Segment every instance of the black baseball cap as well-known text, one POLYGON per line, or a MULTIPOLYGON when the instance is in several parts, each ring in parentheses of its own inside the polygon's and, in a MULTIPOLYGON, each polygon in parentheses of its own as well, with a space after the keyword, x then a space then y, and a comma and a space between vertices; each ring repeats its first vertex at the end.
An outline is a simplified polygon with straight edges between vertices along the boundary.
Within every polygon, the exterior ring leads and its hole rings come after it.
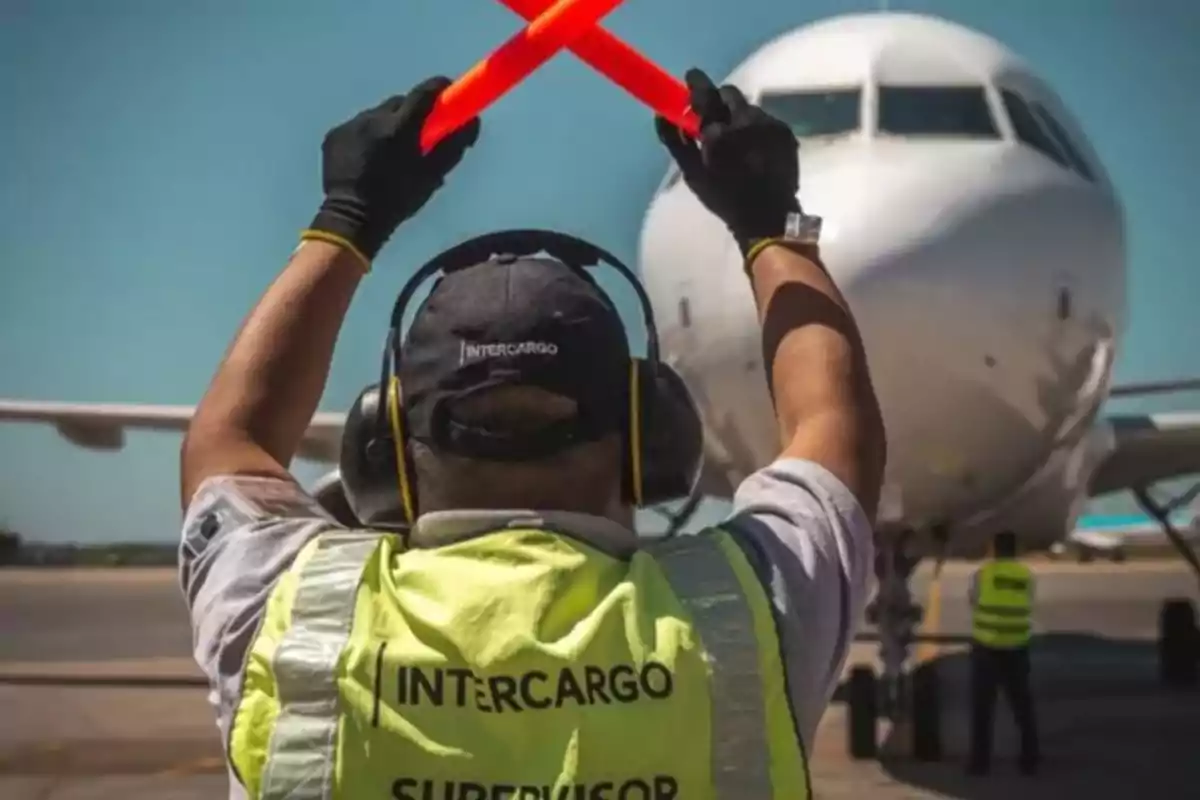
POLYGON ((624 327, 615 306, 589 274, 553 258, 503 256, 443 274, 415 315, 401 349, 400 378, 409 436, 439 451, 488 460, 516 461, 540 458, 623 429, 628 418, 630 355, 624 327), (536 387, 573 401, 575 414, 535 428, 505 429, 497 423, 468 422, 454 412, 457 401, 507 385, 536 387))

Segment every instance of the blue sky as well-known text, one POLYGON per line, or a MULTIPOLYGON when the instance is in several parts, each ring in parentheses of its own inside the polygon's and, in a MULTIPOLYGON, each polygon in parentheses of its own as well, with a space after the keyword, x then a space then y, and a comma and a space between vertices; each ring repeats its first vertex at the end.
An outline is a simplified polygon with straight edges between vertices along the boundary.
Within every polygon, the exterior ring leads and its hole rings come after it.
MULTIPOLYGON (((498 3, 481 0, 409 0, 206 2, 6 0, 0 14, 0 397, 191 404, 199 398, 236 326, 280 267, 319 201, 319 147, 327 127, 430 74, 458 75, 521 25, 520 20, 498 3)), ((1200 276, 1194 252, 1195 211, 1200 207, 1200 117, 1192 77, 1200 73, 1200 7, 1190 0, 1005 0, 893 2, 890 7, 937 13, 991 34, 1017 50, 1047 77, 1082 121, 1125 198, 1130 228, 1130 329, 1117 376, 1126 381, 1200 374, 1200 276)), ((482 140, 425 212, 398 232, 353 308, 337 351, 323 408, 340 409, 372 378, 389 305, 405 277, 426 257, 466 236, 500 227, 536 225, 579 233, 634 261, 639 220, 667 162, 654 136, 649 112, 568 55, 562 54, 486 112, 482 140)), ((0 426, 0 519, 33 538, 49 540, 170 539, 177 531, 177 436, 136 434, 119 456, 79 452, 40 427, 0 426)), ((695 64, 720 77, 766 39, 796 25, 878 4, 814 0, 628 0, 605 24, 678 76, 695 64)), ((1120 410, 1200 407, 1195 394, 1113 406, 1120 410)))

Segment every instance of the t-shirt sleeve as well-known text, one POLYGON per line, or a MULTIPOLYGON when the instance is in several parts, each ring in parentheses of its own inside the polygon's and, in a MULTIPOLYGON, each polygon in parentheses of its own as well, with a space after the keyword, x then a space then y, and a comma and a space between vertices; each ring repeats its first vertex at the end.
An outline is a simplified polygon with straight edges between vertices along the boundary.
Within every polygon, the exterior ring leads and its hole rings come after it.
POLYGON ((748 477, 736 491, 731 517, 722 525, 743 547, 767 589, 775 614, 790 699, 799 734, 810 749, 823 713, 837 685, 868 596, 874 553, 872 526, 854 495, 832 473, 814 462, 797 459, 781 459, 748 477))
POLYGON ((294 482, 272 478, 219 476, 207 479, 197 491, 185 515, 179 557, 179 577, 191 621, 194 658, 210 683, 209 701, 216 707, 222 739, 227 742, 233 710, 240 692, 242 667, 249 647, 263 617, 269 593, 278 577, 287 569, 303 546, 319 533, 341 526, 294 482))

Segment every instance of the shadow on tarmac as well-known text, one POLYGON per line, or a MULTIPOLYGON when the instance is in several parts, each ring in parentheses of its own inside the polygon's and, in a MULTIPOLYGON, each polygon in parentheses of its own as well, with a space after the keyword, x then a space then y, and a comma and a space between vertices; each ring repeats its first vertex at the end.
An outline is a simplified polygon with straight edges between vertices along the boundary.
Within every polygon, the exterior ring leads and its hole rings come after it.
MULTIPOLYGON (((991 773, 983 777, 968 776, 964 772, 969 745, 969 654, 966 649, 938 656, 927 662, 939 675, 943 760, 934 763, 913 761, 900 741, 881 741, 880 753, 900 752, 904 756, 881 756, 882 770, 897 781, 945 797, 978 800, 1018 797, 1022 800, 1085 797, 1091 800, 1111 798, 1200 798, 1200 760, 1195 756, 1200 737, 1200 689, 1168 689, 1159 683, 1155 641, 1118 639, 1075 633, 1051 633, 1034 637, 1031 654, 1034 693, 1043 757, 1042 769, 1036 777, 1020 776, 1015 759, 1018 742, 1010 710, 1002 694, 997 704, 991 773)), ((834 702, 845 702, 846 683, 835 693, 834 702)), ((965 642, 966 637, 945 635, 946 644, 965 642)))

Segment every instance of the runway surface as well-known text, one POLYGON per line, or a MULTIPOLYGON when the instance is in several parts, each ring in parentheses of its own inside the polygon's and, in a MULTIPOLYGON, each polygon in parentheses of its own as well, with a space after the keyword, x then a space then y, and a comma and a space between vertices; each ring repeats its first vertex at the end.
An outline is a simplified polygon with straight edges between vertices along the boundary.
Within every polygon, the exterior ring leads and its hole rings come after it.
POLYGON ((82 660, 104 662, 161 658, 190 657, 190 636, 183 597, 173 569, 40 569, 0 571, 0 629, 5 634, 0 641, 0 663, 23 662, 44 662, 64 665, 82 660))
MULTIPOLYGON (((1046 777, 1035 783, 1013 783, 1005 748, 1011 748, 1011 728, 1002 705, 998 712, 996 776, 985 781, 962 779, 960 761, 965 745, 965 720, 955 700, 965 676, 962 639, 969 631, 966 592, 969 565, 950 565, 936 582, 924 568, 914 581, 914 593, 928 608, 925 631, 931 639, 918 647, 918 657, 938 664, 948 702, 944 723, 947 763, 920 766, 902 761, 855 763, 845 757, 844 713, 839 702, 832 705, 813 749, 815 789, 820 797, 971 798, 1008 797, 1018 785, 1023 800, 1053 796, 1125 797, 1135 790, 1154 798, 1195 797, 1200 791, 1200 762, 1194 761, 1194 743, 1200 740, 1200 696, 1166 694, 1155 685, 1154 640, 1160 602, 1167 596, 1196 597, 1196 582, 1181 564, 1136 562, 1124 564, 1039 564, 1035 668, 1047 755, 1046 777)), ((227 784, 217 734, 200 676, 190 657, 190 637, 182 598, 172 570, 0 570, 0 758, 0 796, 8 800, 77 798, 224 797, 227 784)), ((872 631, 865 627, 851 662, 873 659, 872 631)))

